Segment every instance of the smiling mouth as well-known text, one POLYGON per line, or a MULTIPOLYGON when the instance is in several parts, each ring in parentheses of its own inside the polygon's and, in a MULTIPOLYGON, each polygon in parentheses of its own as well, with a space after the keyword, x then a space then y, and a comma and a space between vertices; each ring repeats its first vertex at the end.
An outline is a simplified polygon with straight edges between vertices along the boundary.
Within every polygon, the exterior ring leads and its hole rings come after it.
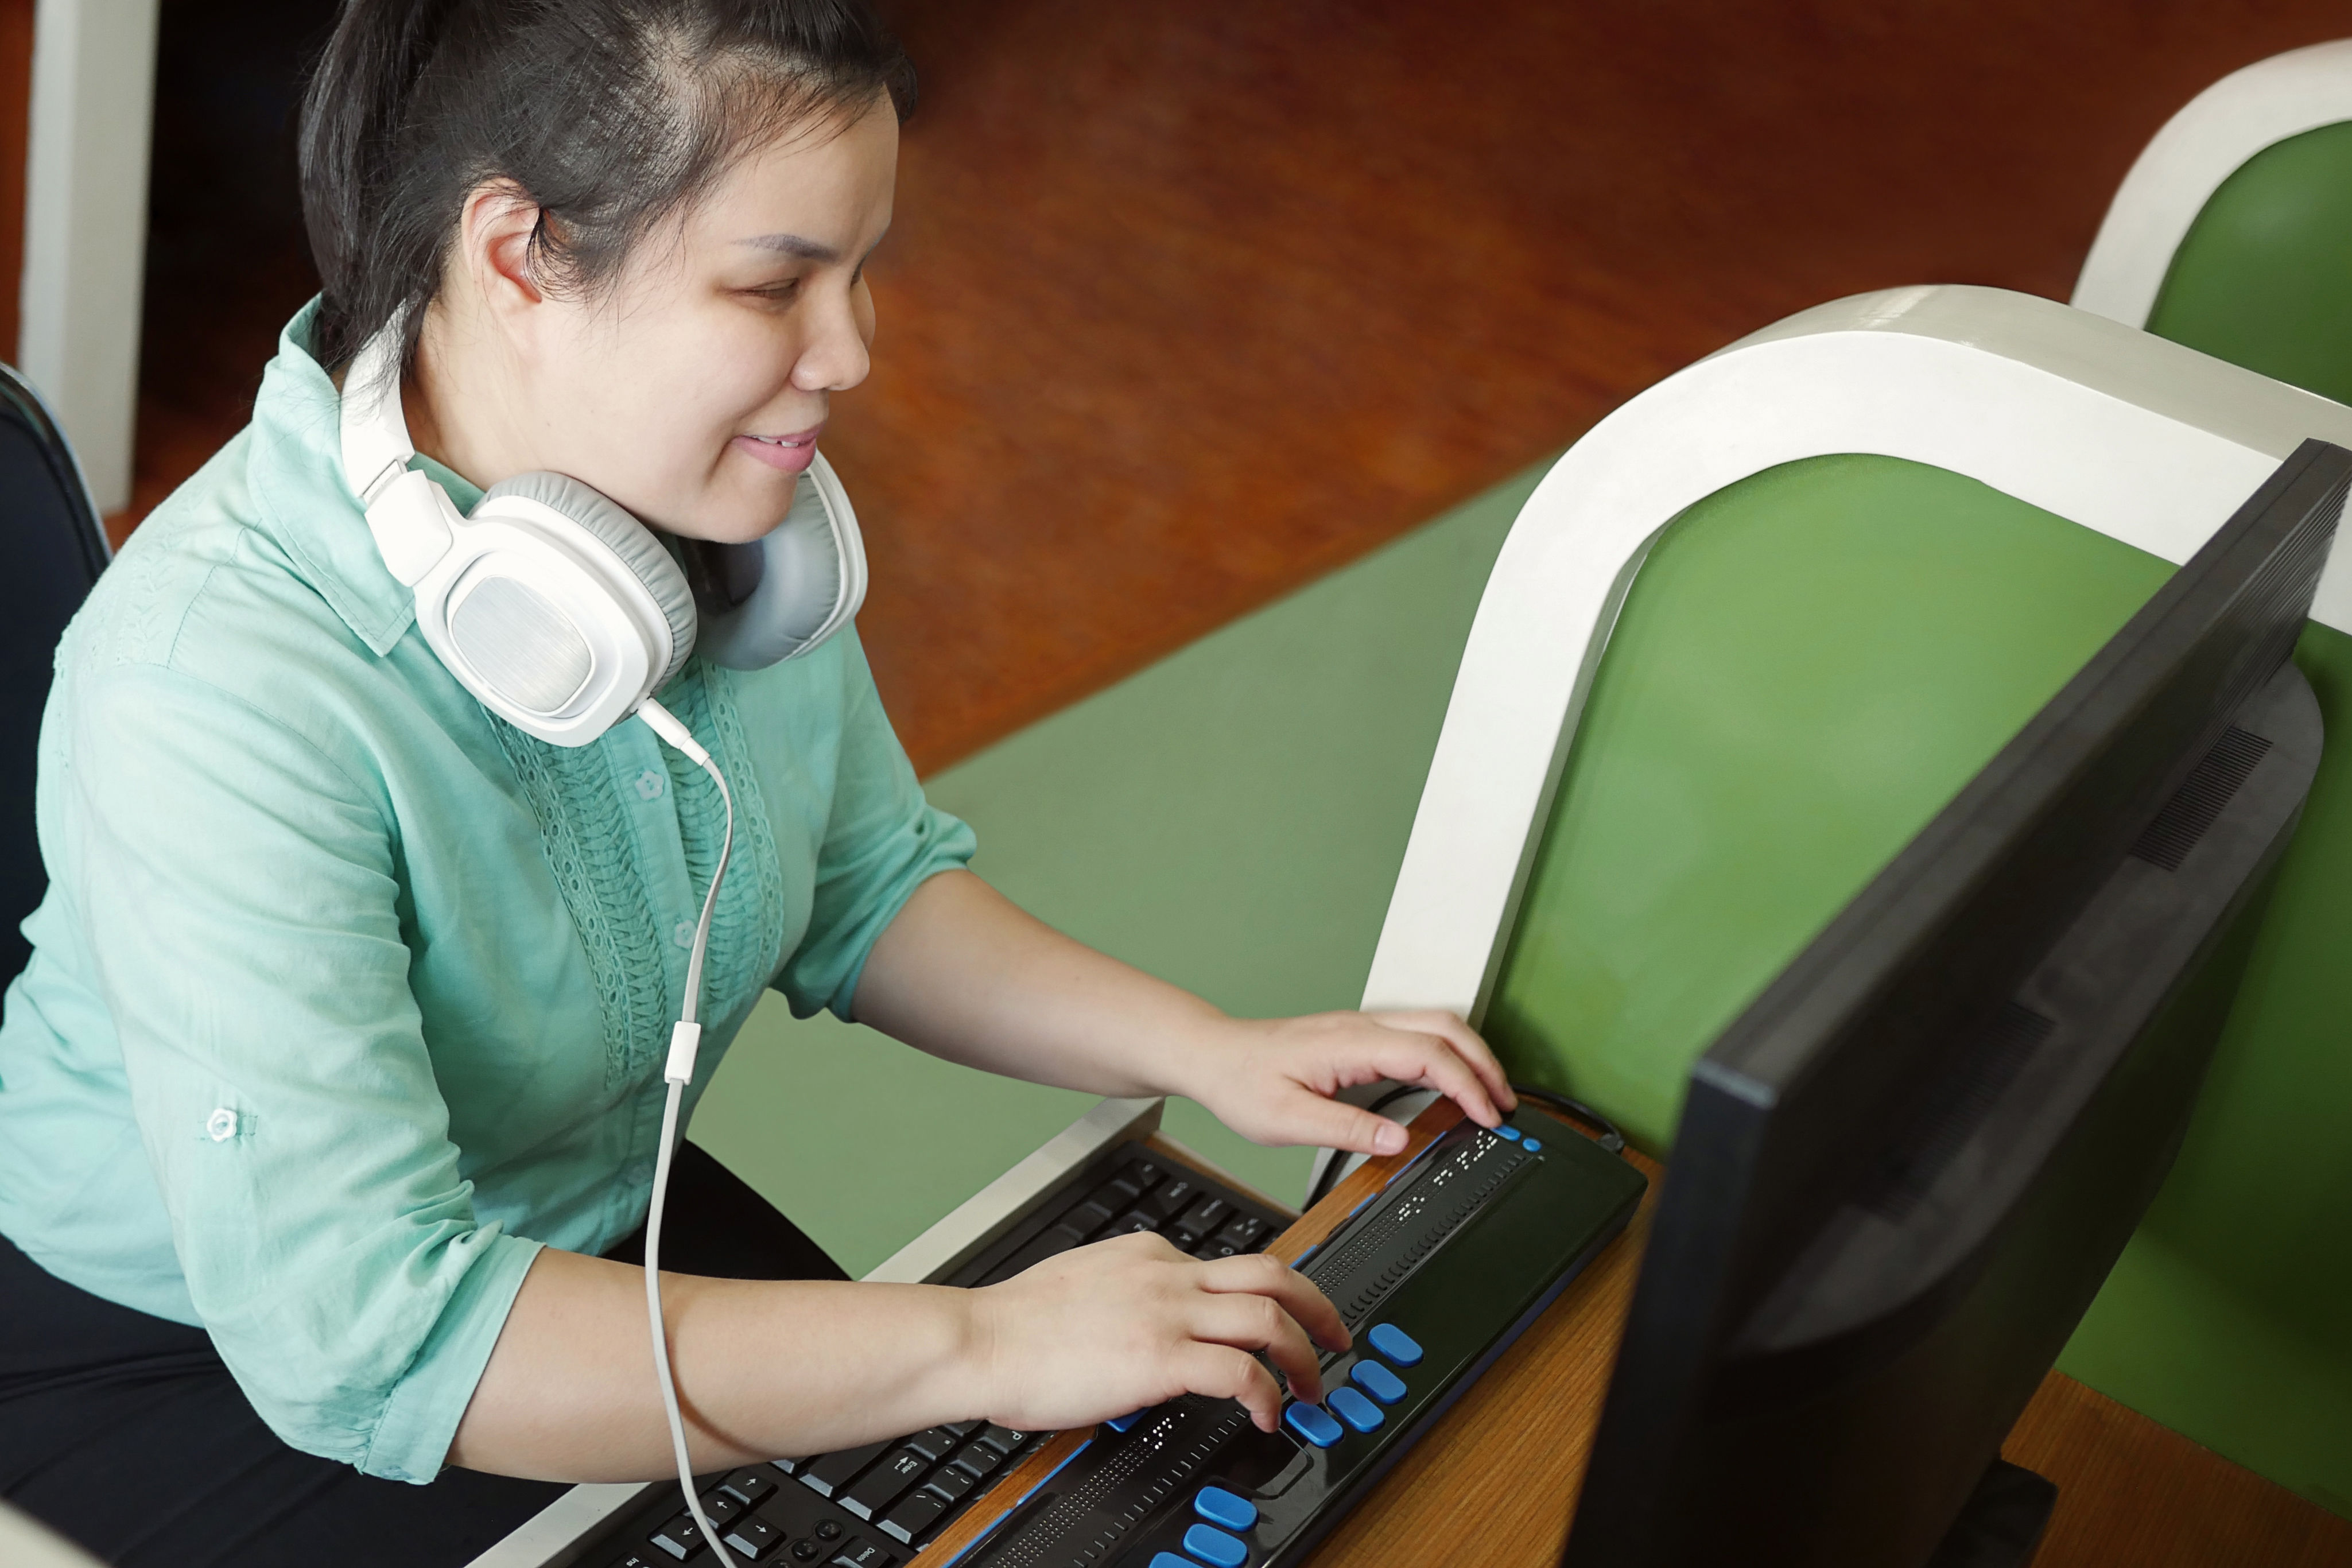
POLYGON ((804 448, 814 446, 823 427, 819 426, 790 435, 768 436, 746 433, 746 438, 769 446, 784 448, 804 448))

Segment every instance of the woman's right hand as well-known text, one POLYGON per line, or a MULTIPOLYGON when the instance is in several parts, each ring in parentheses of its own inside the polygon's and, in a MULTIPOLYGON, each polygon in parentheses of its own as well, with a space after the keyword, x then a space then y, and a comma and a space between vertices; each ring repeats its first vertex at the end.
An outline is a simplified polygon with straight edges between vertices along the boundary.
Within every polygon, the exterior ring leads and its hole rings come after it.
POLYGON ((1268 1255, 1239 1256, 1211 1261, 1186 1257, 1160 1236, 1140 1233, 1084 1246, 1044 1261, 1009 1280, 971 1292, 975 1363, 987 1417, 1017 1431, 1057 1430, 1087 1426, 1190 1393, 1239 1400, 1264 1431, 1276 1429, 1284 1393, 1253 1352, 1265 1352, 1299 1400, 1320 1401, 1322 1389, 1316 1347, 1344 1352, 1350 1339, 1334 1306, 1307 1278, 1268 1255))

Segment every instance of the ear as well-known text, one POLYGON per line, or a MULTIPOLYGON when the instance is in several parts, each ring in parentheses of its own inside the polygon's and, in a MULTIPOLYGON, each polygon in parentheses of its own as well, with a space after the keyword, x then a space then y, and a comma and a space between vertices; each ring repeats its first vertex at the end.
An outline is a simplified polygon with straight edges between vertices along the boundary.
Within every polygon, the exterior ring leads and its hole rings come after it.
POLYGON ((493 316, 503 318, 542 302, 545 297, 533 274, 532 239, 542 220, 542 209, 521 187, 509 179, 486 181, 468 193, 462 205, 456 260, 470 277, 478 295, 493 316))

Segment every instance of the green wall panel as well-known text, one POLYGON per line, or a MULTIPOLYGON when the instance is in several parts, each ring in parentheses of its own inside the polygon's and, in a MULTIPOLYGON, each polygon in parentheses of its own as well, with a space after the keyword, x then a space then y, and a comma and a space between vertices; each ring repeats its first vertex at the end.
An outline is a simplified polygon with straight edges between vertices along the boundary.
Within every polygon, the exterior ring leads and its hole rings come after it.
MULTIPOLYGON (((1502 537, 1542 470, 1539 467, 1256 615, 926 781, 931 798, 973 823, 982 847, 974 868, 1038 916, 1107 951, 1197 991, 1235 1014, 1273 1016, 1357 1004, 1471 619, 1502 537)), ((855 1273, 870 1268, 1084 1110, 1092 1098, 1000 1079, 934 1059, 829 1017, 798 1023, 771 996, 730 1051, 696 1117, 692 1134, 788 1213, 855 1273)), ((1295 1200, 1304 1186, 1308 1152, 1260 1149, 1226 1131, 1197 1107, 1177 1102, 1167 1117, 1171 1133, 1278 1195, 1295 1200)))
POLYGON ((1671 1141, 1689 1064, 1832 917, 2142 604, 2171 568, 2156 559, 1951 472, 1887 458, 1838 455, 1781 466, 1718 491, 1669 525, 1636 579, 1594 685, 1486 1022, 1514 1073, 1589 1099, 1621 1119, 1633 1138, 1659 1152, 1671 1141))
POLYGON ((2252 158, 2218 188, 2179 247, 2147 324, 2150 331, 2340 402, 2352 402, 2352 122, 2322 127, 2274 144, 2252 158))
POLYGON ((2285 860, 2177 1168, 2059 1364, 2071 1374, 2349 1518, 2352 1511, 2352 1140, 2345 1130, 2352 1096, 2352 637, 2315 625, 2306 630, 2296 658, 2316 691, 2331 738, 2294 841, 2285 860))

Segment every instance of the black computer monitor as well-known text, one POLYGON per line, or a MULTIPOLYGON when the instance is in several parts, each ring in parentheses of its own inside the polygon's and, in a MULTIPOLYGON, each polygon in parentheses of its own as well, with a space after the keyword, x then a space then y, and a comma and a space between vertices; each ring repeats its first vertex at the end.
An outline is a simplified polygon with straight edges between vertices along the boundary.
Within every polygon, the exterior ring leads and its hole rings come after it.
POLYGON ((2309 441, 1752 1004, 1696 1066, 1563 1563, 1571 1568, 1804 1564, 1811 1568, 1895 1568, 2025 1562, 2050 1510, 2048 1483, 1999 1463, 2000 1446, 2096 1292, 2170 1167, 2233 993, 2267 886, 2316 768, 2322 732, 2315 698, 2289 659, 2345 503, 2352 452, 2309 441))

